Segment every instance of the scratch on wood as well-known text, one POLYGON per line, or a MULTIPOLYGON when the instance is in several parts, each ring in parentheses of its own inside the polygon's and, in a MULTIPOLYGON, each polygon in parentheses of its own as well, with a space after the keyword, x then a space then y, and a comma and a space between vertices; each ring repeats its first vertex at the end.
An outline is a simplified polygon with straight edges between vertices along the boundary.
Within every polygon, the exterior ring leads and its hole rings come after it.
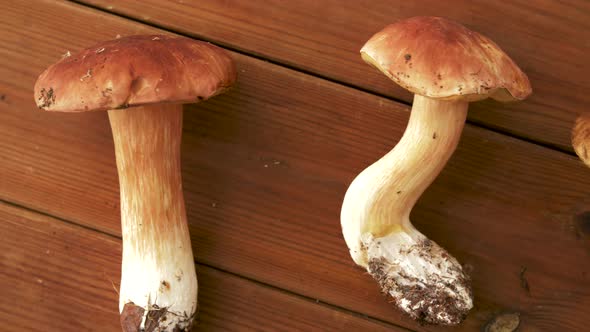
POLYGON ((520 284, 523 289, 528 293, 526 294, 530 294, 530 289, 528 281, 525 275, 527 268, 526 266, 522 266, 519 274, 520 284))

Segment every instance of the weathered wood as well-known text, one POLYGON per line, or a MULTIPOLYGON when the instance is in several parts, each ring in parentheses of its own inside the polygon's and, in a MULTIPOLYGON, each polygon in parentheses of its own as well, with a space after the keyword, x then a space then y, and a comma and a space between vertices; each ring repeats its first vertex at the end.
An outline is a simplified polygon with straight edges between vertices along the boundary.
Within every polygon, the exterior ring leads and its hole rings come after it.
MULTIPOLYGON (((391 148, 401 136, 408 118, 408 109, 394 102, 234 53, 241 74, 237 89, 203 104, 186 107, 183 146, 183 175, 193 246, 198 261, 313 298, 403 326, 423 330, 444 330, 419 326, 400 315, 379 292, 376 284, 351 262, 340 233, 339 210, 345 190, 356 174, 391 148)), ((520 311, 523 330, 582 330, 585 326, 583 313, 590 303, 588 281, 590 246, 586 214, 588 207, 587 190, 590 186, 590 172, 573 157, 467 125, 457 154, 419 203, 412 216, 416 226, 472 268, 476 308, 459 330, 476 331, 499 311, 520 311), (522 286, 527 279, 529 291, 522 286), (521 278, 522 267, 528 268, 521 278)), ((35 109, 31 91, 36 75, 68 49, 72 51, 115 35, 156 31, 148 27, 66 3, 36 1, 34 6, 0 4, 4 63, 0 63, 0 93, 5 96, 0 103, 0 198, 33 208, 119 236, 118 186, 110 131, 105 113, 79 114, 46 114, 35 109), (20 35, 9 33, 20 29, 20 35)))
MULTIPOLYGON (((121 243, 119 239, 0 202, 0 234, 4 234, 0 246, 0 288, 3 294, 0 298, 0 325, 2 330, 19 331, 119 331, 118 297, 117 292, 120 276, 121 243)), ((198 266, 200 311, 196 330, 207 331, 236 331, 240 330, 275 331, 279 330, 306 331, 318 330, 333 331, 353 330, 360 331, 402 331, 403 329, 357 316, 315 301, 290 294, 205 266, 198 266)))
POLYGON ((420 15, 444 16, 456 20, 496 41, 529 75, 534 89, 534 96, 525 102, 506 106, 493 102, 476 103, 472 107, 468 118, 475 122, 570 150, 569 133, 576 114, 585 110, 590 102, 590 95, 586 91, 590 85, 590 65, 587 60, 590 46, 586 41, 590 39, 590 2, 583 0, 562 1, 554 0, 481 1, 463 0, 444 1, 434 0, 400 1, 393 0, 361 1, 328 0, 319 2, 310 0, 296 1, 267 0, 257 1, 228 0, 224 1, 185 1, 163 2, 156 0, 139 1, 81 0, 95 6, 190 35, 204 38, 304 70, 410 102, 411 96, 361 60, 359 50, 368 38, 388 24, 400 19, 420 15))

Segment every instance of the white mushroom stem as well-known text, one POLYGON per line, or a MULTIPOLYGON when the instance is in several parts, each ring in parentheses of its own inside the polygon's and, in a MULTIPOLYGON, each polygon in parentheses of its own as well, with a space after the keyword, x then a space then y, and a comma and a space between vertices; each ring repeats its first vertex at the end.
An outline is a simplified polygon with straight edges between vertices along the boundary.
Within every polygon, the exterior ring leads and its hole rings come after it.
POLYGON ((114 139, 120 189, 123 246, 122 273, 120 291, 120 304, 121 320, 124 331, 144 331, 189 331, 197 308, 197 282, 190 238, 187 224, 181 177, 180 152, 182 128, 182 104, 159 104, 108 111, 114 139))
POLYGON ((466 118, 468 103, 464 101, 442 101, 416 95, 407 129, 395 148, 357 176, 350 186, 345 196, 341 213, 343 234, 353 259, 359 265, 367 269, 380 284, 384 292, 391 295, 399 307, 414 318, 431 323, 451 325, 458 323, 472 306, 471 291, 460 264, 442 248, 428 239, 411 225, 409 215, 415 203, 444 167, 458 144, 466 118))

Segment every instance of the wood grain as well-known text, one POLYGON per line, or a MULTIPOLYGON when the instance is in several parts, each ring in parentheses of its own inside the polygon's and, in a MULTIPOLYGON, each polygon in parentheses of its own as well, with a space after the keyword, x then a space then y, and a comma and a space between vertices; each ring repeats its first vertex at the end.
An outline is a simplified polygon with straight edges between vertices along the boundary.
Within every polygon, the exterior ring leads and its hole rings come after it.
MULTIPOLYGON (((380 293, 375 282, 352 263, 340 232, 339 210, 346 187, 358 172, 388 151, 400 138, 408 118, 408 108, 388 100, 241 55, 233 54, 241 73, 236 90, 199 105, 186 107, 183 142, 183 179, 194 252, 199 262, 376 318, 418 330, 440 331, 445 329, 420 326, 399 314, 380 293)), ((590 248, 587 189, 590 185, 590 172, 573 157, 467 125, 457 152, 439 178, 421 199, 412 216, 415 226, 447 249, 472 270, 477 307, 458 331, 477 331, 498 312, 520 311, 523 331, 551 330, 570 331, 582 330, 586 324, 582 314, 590 303, 588 280, 590 248), (529 291, 522 286, 521 269, 525 267, 529 291)), ((0 104, 0 197, 116 236, 120 235, 117 178, 110 130, 105 113, 78 114, 47 114, 36 110, 30 92, 37 74, 67 50, 75 51, 96 41, 132 33, 155 32, 152 28, 66 3, 35 1, 34 6, 0 4, 3 49, 0 54, 7 59, 0 64, 0 93, 6 96, 0 104), (19 34, 7 33, 21 29, 19 34)))
MULTIPOLYGON (((0 302, 3 308, 0 312, 0 326, 9 327, 11 331, 119 331, 118 296, 116 292, 119 286, 120 274, 121 244, 120 239, 93 231, 0 202, 0 233, 4 235, 0 246, 0 286, 3 292, 0 302)), ((198 266, 200 311, 196 331, 244 331, 248 330, 265 331, 291 330, 310 331, 314 330, 339 331, 346 329, 360 331, 403 331, 404 329, 359 317, 311 300, 287 293, 205 266, 198 266)))
POLYGON ((141 1, 81 0, 86 3, 186 34, 207 39, 300 69, 409 102, 412 98, 409 94, 364 63, 359 56, 360 47, 375 33, 388 24, 403 18, 422 15, 444 16, 456 20, 489 37, 500 45, 530 77, 534 92, 533 96, 525 102, 506 106, 490 101, 473 104, 468 119, 477 123, 565 149, 570 150, 570 130, 577 113, 584 112, 590 102, 590 96, 586 91, 590 85, 590 65, 586 59, 590 46, 586 41, 590 39, 590 2, 582 0, 523 0, 509 1, 459 0, 447 1, 429 0, 407 1, 385 0, 368 1, 310 0, 295 1, 273 0, 249 1, 232 0, 220 1, 194 1, 188 0, 169 2, 154 0, 141 1))

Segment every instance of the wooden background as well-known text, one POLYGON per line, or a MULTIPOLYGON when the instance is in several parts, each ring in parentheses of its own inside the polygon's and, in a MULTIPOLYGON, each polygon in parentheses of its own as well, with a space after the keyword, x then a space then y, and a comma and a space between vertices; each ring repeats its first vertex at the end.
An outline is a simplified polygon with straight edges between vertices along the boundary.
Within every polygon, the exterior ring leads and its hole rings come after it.
POLYGON ((210 1, 0 0, 0 331, 119 331, 117 290, 120 274, 119 196, 113 145, 106 113, 49 114, 36 110, 31 91, 38 74, 68 51, 73 52, 99 41, 139 33, 171 33, 206 40, 229 49, 239 67, 238 86, 227 94, 185 109, 182 168, 190 228, 199 277, 201 309, 197 331, 452 331, 479 331, 501 314, 516 313, 520 318, 519 331, 588 331, 587 316, 590 305, 590 173, 572 153, 568 137, 574 118, 589 105, 590 3, 582 0, 454 1, 372 1, 304 0, 210 1), (450 251, 471 270, 476 304, 465 323, 455 328, 422 327, 399 313, 379 291, 377 284, 351 261, 340 232, 339 211, 347 186, 360 171, 391 149, 400 138, 408 121, 410 96, 360 60, 358 50, 373 33, 399 18, 434 14, 455 19, 495 40, 529 74, 535 94, 525 102, 507 105, 486 101, 472 104, 466 129, 456 154, 413 211, 412 219, 417 228, 450 251))

